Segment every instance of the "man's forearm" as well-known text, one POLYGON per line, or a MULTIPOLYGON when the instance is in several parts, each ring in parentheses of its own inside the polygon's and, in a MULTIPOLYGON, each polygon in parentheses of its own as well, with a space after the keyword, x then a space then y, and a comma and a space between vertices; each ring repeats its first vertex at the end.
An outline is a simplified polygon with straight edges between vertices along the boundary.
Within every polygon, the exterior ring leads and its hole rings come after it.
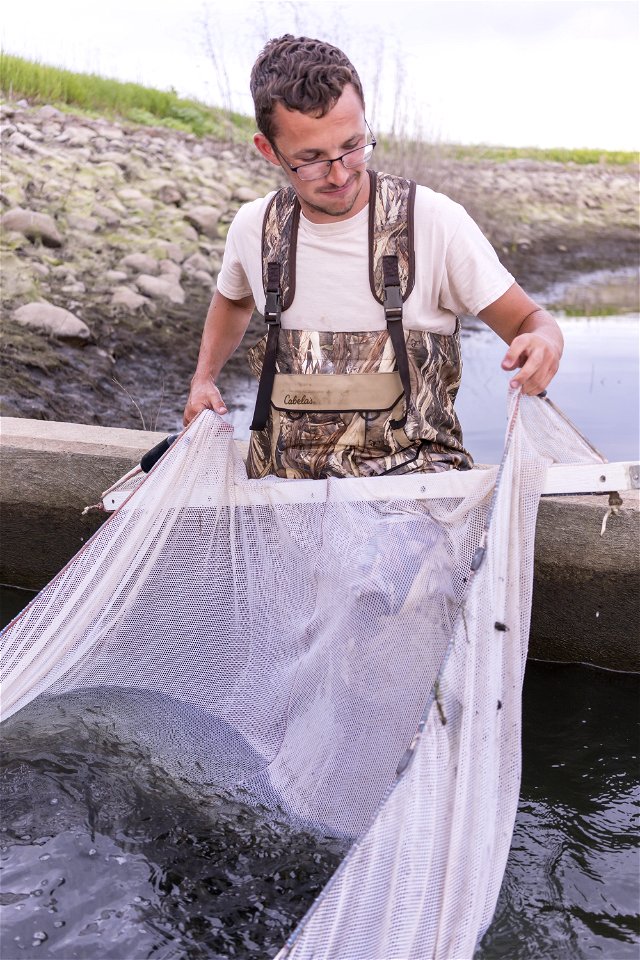
POLYGON ((211 302, 205 321, 196 370, 192 380, 215 379, 241 342, 250 320, 254 302, 250 297, 238 302, 229 300, 216 291, 211 302))
POLYGON ((204 326, 196 370, 192 378, 183 420, 186 427, 202 410, 211 409, 222 415, 228 412, 215 381, 225 364, 240 344, 250 320, 254 304, 251 297, 238 301, 231 301, 216 291, 209 308, 204 326))

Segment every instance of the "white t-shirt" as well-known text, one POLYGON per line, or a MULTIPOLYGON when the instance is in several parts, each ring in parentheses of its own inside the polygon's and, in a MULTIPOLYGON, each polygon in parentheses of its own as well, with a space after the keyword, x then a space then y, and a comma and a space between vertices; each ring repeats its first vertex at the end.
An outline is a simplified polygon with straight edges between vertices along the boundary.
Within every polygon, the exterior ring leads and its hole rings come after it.
MULTIPOLYGON (((514 281, 479 228, 462 207, 447 197, 418 185, 415 206, 415 286, 404 305, 403 324, 405 328, 452 334, 459 314, 477 314, 507 291, 514 281)), ((384 309, 372 296, 369 283, 368 206, 353 217, 333 223, 314 224, 301 213, 297 243, 296 290, 292 306, 281 315, 282 327, 288 329, 341 332, 381 330, 385 328, 384 309)), ((222 266, 217 283, 218 290, 228 299, 237 300, 252 295, 259 311, 264 309, 261 244, 263 219, 271 194, 240 207, 229 230, 222 266)))

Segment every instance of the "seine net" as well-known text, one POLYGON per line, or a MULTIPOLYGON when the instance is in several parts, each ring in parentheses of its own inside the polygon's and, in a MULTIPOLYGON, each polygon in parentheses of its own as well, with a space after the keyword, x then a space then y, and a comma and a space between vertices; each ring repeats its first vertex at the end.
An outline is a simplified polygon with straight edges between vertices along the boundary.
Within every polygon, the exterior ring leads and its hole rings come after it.
POLYGON ((277 957, 335 960, 469 959, 493 914, 508 854, 519 790, 521 693, 529 624, 536 511, 546 469, 552 461, 593 461, 595 453, 544 400, 510 396, 505 454, 500 467, 462 472, 316 481, 248 480, 229 425, 211 412, 202 413, 73 560, 4 631, 1 650, 4 716, 9 716, 36 698, 75 694, 81 704, 99 700, 110 707, 110 727, 141 744, 180 782, 233 790, 243 801, 276 809, 300 828, 352 840, 342 864, 277 957))

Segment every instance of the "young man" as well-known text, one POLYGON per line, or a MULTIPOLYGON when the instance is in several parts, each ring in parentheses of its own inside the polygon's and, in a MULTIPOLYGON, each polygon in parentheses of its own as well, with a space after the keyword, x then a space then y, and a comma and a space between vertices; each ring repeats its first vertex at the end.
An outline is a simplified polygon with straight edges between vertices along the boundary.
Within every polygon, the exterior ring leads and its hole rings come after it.
MULTIPOLYGON (((401 405, 353 399, 366 381, 357 375, 383 375, 379 381, 367 379, 369 393, 387 393, 402 343, 391 349, 384 306, 374 297, 369 260, 369 206, 381 202, 366 167, 376 143, 366 122, 362 86, 353 65, 341 51, 325 42, 287 35, 269 42, 255 63, 250 80, 259 131, 253 141, 267 161, 282 168, 299 205, 299 227, 291 242, 289 261, 295 260, 295 297, 282 312, 276 365, 279 375, 307 375, 310 388, 320 374, 334 374, 324 407, 304 392, 272 404, 268 419, 253 431, 247 470, 253 477, 273 473, 288 477, 368 475, 471 466, 453 408, 460 375, 458 314, 477 314, 510 346, 501 364, 506 371, 520 368, 510 383, 529 395, 542 392, 557 371, 564 343, 554 318, 532 301, 501 264, 479 229, 458 204, 422 186, 415 192, 415 285, 404 303, 402 319, 410 381, 401 405), (331 384, 340 385, 341 396, 331 392, 331 384)), ((255 304, 262 310, 266 299, 262 247, 271 195, 242 207, 231 226, 217 287, 205 323, 200 353, 184 415, 186 425, 204 408, 228 412, 214 381, 243 338, 255 304)), ((382 175, 383 189, 402 191, 404 181, 382 175)), ((281 224, 269 222, 277 246, 281 224)))

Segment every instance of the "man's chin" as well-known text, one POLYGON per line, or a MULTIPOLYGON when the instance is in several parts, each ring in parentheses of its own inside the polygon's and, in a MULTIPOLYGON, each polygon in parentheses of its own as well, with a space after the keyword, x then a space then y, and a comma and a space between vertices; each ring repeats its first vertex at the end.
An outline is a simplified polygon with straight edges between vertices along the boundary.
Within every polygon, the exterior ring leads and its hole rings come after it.
POLYGON ((332 197, 331 193, 322 194, 313 201, 306 200, 307 205, 312 209, 327 216, 336 217, 346 216, 351 212, 357 201, 361 191, 362 185, 358 184, 354 190, 350 194, 332 197))

